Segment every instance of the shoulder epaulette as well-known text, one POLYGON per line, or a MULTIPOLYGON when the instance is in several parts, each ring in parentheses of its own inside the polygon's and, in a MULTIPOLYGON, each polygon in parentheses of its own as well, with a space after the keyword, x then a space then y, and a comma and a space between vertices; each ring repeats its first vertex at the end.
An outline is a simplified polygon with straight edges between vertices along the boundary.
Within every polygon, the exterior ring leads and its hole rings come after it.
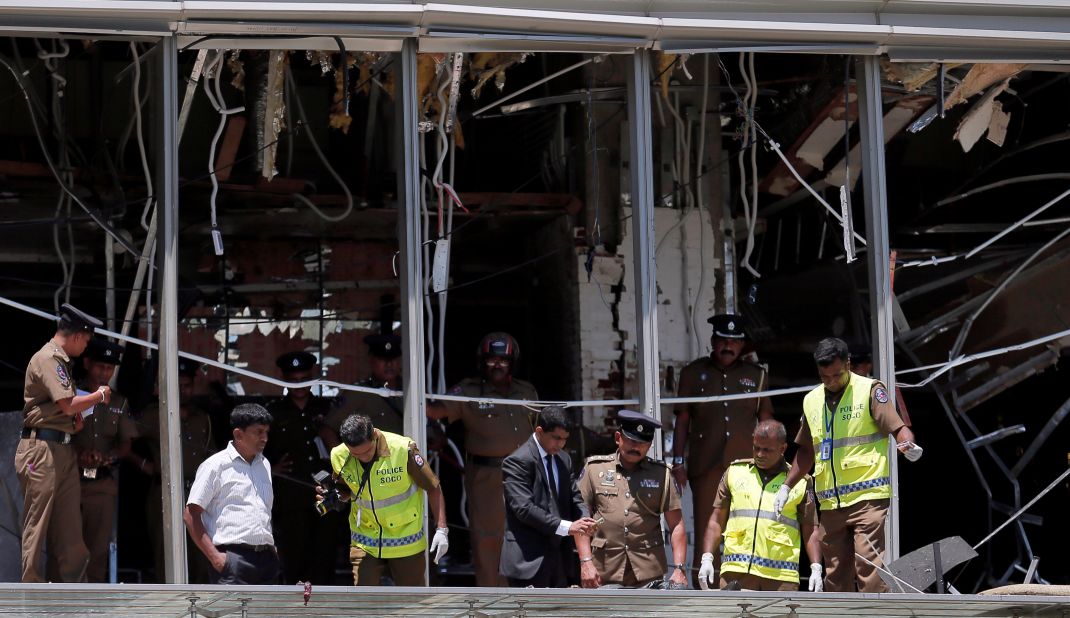
POLYGON ((754 461, 753 458, 743 458, 732 461, 730 465, 745 464, 753 464, 754 461))

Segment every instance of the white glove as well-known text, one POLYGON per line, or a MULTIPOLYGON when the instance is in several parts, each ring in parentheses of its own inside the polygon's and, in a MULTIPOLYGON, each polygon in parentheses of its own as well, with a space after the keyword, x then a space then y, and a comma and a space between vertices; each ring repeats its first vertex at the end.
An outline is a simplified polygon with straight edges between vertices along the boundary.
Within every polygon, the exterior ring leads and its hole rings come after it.
POLYGON ((811 574, 808 583, 808 590, 811 592, 823 592, 822 564, 818 563, 811 563, 811 574))
POLYGON ((904 457, 910 462, 914 462, 918 461, 921 457, 923 453, 923 449, 916 444, 910 443, 906 451, 903 452, 904 457))
POLYGON ((447 554, 449 548, 448 533, 448 528, 437 528, 430 547, 430 551, 434 554, 433 563, 438 564, 441 558, 447 554))
POLYGON ((776 515, 780 515, 789 497, 790 489, 786 483, 780 486, 780 488, 774 500, 773 508, 776 515))
POLYGON ((707 552, 702 554, 701 559, 701 565, 698 574, 698 582, 701 590, 708 590, 710 585, 714 584, 716 575, 713 563, 713 553, 707 552))

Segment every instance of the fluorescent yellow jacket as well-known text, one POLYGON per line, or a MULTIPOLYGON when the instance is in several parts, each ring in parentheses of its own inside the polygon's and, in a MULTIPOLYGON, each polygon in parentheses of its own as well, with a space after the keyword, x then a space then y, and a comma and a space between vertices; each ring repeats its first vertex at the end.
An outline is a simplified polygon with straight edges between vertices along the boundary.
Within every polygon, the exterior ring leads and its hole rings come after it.
POLYGON ((799 508, 805 496, 807 480, 801 480, 790 493, 781 514, 777 516, 773 510, 774 500, 787 475, 787 469, 763 485, 759 470, 751 459, 735 460, 726 473, 726 480, 731 497, 731 509, 724 532, 724 552, 721 563, 721 571, 756 575, 768 579, 795 583, 799 582, 798 567, 801 546, 799 508))
POLYGON ((380 456, 367 467, 352 456, 344 443, 331 450, 332 470, 346 482, 354 497, 349 516, 352 545, 360 547, 370 555, 383 558, 399 558, 421 553, 426 549, 424 503, 424 496, 408 474, 409 438, 386 432, 379 432, 386 443, 390 454, 382 457, 383 449, 379 450, 380 456))
POLYGON ((888 436, 880 431, 871 415, 870 402, 873 380, 852 373, 835 411, 828 410, 825 401, 824 386, 818 386, 807 394, 803 403, 803 411, 809 427, 815 450, 815 470, 814 474, 816 494, 822 510, 846 507, 867 500, 888 499, 891 495, 888 456, 888 436), (822 459, 822 443, 825 439, 830 441, 830 457, 822 459))

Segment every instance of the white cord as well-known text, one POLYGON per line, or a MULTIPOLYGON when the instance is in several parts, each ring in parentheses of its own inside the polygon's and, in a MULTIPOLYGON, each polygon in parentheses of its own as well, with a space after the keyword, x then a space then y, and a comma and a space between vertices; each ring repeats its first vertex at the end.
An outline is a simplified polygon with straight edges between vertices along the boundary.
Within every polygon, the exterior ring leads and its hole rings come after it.
POLYGON ((293 198, 311 208, 315 213, 328 222, 339 222, 347 218, 353 210, 354 202, 352 195, 346 184, 322 152, 316 140, 312 134, 311 129, 304 112, 300 97, 293 82, 291 70, 286 66, 286 82, 290 88, 293 88, 292 99, 296 104, 300 121, 303 125, 309 140, 317 156, 342 189, 346 197, 346 208, 340 215, 328 215, 321 210, 309 199, 299 193, 292 194, 293 198))
POLYGON ((747 52, 741 52, 739 56, 739 65, 746 87, 743 100, 744 104, 745 121, 743 127, 744 143, 749 142, 752 194, 751 199, 747 198, 747 177, 746 164, 747 148, 741 149, 738 158, 740 174, 740 195, 747 227, 747 239, 742 264, 755 278, 760 278, 760 274, 749 262, 754 245, 754 232, 757 216, 757 186, 758 182, 756 160, 757 143, 756 142, 755 115, 757 91, 753 65, 753 51, 750 55, 749 71, 746 64, 747 52))
POLYGON ((217 144, 222 134, 226 124, 227 116, 244 111, 244 105, 233 108, 226 108, 221 89, 222 63, 225 51, 220 50, 207 65, 205 72, 204 90, 212 106, 221 116, 214 136, 211 142, 209 157, 209 171, 212 187, 210 198, 210 205, 211 227, 213 231, 218 230, 216 200, 218 193, 218 181, 216 175, 215 160, 217 144), (215 94, 212 93, 214 83, 215 94))
POLYGON ((133 55, 133 78, 132 95, 134 106, 134 114, 136 129, 136 135, 146 186, 146 196, 141 219, 141 226, 147 232, 149 228, 147 217, 154 200, 154 192, 152 180, 144 139, 142 124, 142 108, 140 100, 140 82, 141 74, 139 53, 135 42, 130 42, 129 46, 133 55))
POLYGON ((701 179, 696 189, 696 201, 698 218, 700 278, 694 299, 689 304, 693 339, 695 343, 694 352, 703 349, 699 331, 697 316, 699 305, 704 294, 706 269, 704 240, 706 231, 703 220, 703 216, 705 207, 703 201, 703 184, 709 185, 709 178, 705 183, 701 182, 707 172, 703 171, 703 163, 705 159, 705 130, 708 100, 709 84, 709 54, 703 54, 703 91, 700 110, 699 137, 696 164, 696 178, 701 179))

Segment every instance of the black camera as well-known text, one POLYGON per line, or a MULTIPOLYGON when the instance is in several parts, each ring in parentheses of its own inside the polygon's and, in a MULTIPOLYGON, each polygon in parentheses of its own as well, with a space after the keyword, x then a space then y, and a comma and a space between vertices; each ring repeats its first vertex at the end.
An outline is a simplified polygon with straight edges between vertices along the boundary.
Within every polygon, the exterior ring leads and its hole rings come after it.
POLYGON ((322 500, 318 501, 315 505, 316 510, 321 516, 326 514, 330 511, 345 512, 347 509, 347 502, 342 496, 333 476, 324 470, 311 475, 316 485, 323 488, 322 500))

